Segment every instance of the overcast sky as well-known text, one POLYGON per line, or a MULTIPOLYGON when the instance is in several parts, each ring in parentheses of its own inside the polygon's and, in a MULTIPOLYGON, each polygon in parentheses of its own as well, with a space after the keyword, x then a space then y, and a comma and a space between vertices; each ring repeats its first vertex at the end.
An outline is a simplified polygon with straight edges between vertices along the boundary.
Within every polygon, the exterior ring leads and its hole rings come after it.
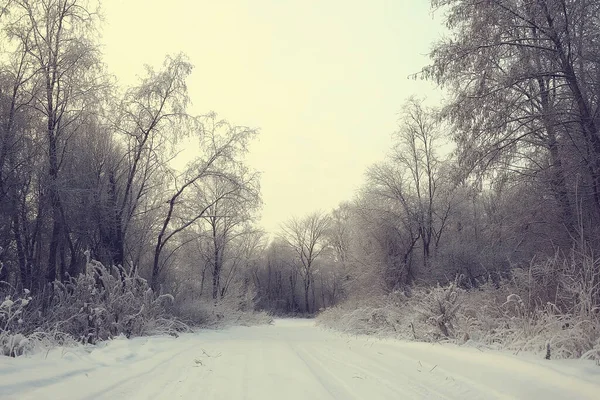
POLYGON ((430 100, 439 97, 431 84, 410 79, 409 75, 418 71, 428 62, 426 55, 442 31, 441 25, 433 20, 427 0, 204 0, 105 0, 103 36, 105 60, 110 70, 126 85, 134 83, 144 64, 160 65, 166 54, 186 53, 195 67, 189 85, 193 113, 216 112, 233 123, 260 128, 259 139, 252 145, 248 163, 262 172, 261 184, 263 200, 262 225, 271 232, 277 231, 281 223, 293 215, 303 215, 317 209, 328 211, 344 200, 351 199, 364 180, 365 168, 384 157, 391 144, 391 133, 395 130, 398 113, 405 99, 413 94, 427 96, 430 100))

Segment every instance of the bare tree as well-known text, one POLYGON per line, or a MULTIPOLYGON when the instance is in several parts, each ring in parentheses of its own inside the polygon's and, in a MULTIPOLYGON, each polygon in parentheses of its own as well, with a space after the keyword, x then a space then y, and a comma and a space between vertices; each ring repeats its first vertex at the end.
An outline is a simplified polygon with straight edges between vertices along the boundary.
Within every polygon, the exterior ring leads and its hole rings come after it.
MULTIPOLYGON (((10 31, 12 37, 18 39, 27 51, 32 63, 36 67, 35 82, 30 86, 33 99, 32 106, 44 117, 48 168, 48 181, 45 189, 50 207, 51 235, 49 243, 47 269, 47 281, 51 282, 58 278, 57 271, 57 257, 67 244, 71 251, 71 263, 75 258, 74 249, 72 245, 65 214, 61 192, 60 172, 68 146, 68 141, 82 126, 95 105, 94 92, 99 86, 95 69, 100 63, 97 48, 92 39, 97 17, 93 4, 84 0, 52 0, 45 2, 26 0, 14 0, 11 11, 14 15, 10 31)), ((64 258, 61 256, 62 273, 65 273, 64 258)))
MULTIPOLYGON (((598 118, 600 103, 597 95, 600 45, 598 39, 600 3, 589 0, 539 0, 528 2, 494 0, 483 3, 473 0, 433 0, 433 7, 445 7, 451 35, 437 43, 432 53, 433 64, 425 69, 425 75, 445 85, 455 93, 445 113, 454 122, 461 158, 465 164, 481 172, 501 168, 545 183, 562 212, 562 222, 572 236, 578 224, 575 203, 583 201, 584 216, 592 229, 596 226, 600 213, 600 137, 598 118), (578 180, 567 180, 568 176, 579 176, 578 180)), ((544 193, 540 193, 540 203, 544 202, 544 193)))
POLYGON ((252 276, 254 284, 258 291, 259 298, 257 304, 261 308, 277 313, 293 313, 298 311, 298 304, 296 298, 296 292, 298 276, 298 270, 293 267, 294 256, 293 251, 287 243, 280 238, 275 238, 267 247, 263 253, 262 262, 254 267, 252 271, 252 276))
POLYGON ((201 189, 201 198, 210 206, 202 220, 207 227, 207 257, 212 267, 212 294, 214 301, 224 296, 231 281, 234 277, 240 261, 237 252, 250 243, 256 243, 253 239, 259 239, 261 235, 255 236, 258 232, 249 224, 253 218, 253 214, 259 204, 258 186, 257 175, 253 173, 247 173, 243 170, 238 170, 235 181, 218 177, 206 180, 201 189), (225 281, 220 280, 225 272, 225 281))
POLYGON ((313 282, 313 277, 315 262, 323 252, 328 248, 327 233, 330 226, 331 220, 330 216, 322 212, 315 212, 301 219, 293 218, 287 222, 282 227, 281 238, 293 249, 297 257, 299 273, 303 282, 305 311, 311 313, 309 298, 310 289, 313 282))
POLYGON ((162 69, 157 71, 147 66, 147 75, 138 85, 127 90, 115 113, 117 117, 113 122, 113 128, 122 135, 125 147, 122 160, 109 173, 109 200, 112 204, 113 214, 111 218, 112 223, 105 235, 108 241, 106 245, 112 252, 112 263, 122 265, 126 262, 125 253, 126 236, 131 223, 135 216, 145 214, 139 211, 143 208, 142 201, 148 198, 154 178, 166 169, 168 162, 173 155, 174 146, 179 136, 190 132, 190 128, 182 129, 183 125, 192 119, 186 114, 186 107, 189 101, 187 91, 186 80, 192 70, 192 66, 181 54, 174 57, 166 57, 162 69))
POLYGON ((396 142, 389 161, 372 167, 368 172, 369 185, 365 190, 382 201, 383 213, 392 216, 386 220, 398 222, 388 227, 399 230, 397 236, 403 238, 403 265, 407 270, 406 278, 410 280, 413 276, 410 264, 410 257, 418 242, 421 248, 423 265, 426 271, 434 249, 438 247, 446 227, 452 206, 453 185, 450 179, 442 173, 443 161, 436 151, 442 143, 440 128, 434 111, 423 106, 422 102, 413 98, 409 100, 404 107, 402 116, 399 122, 399 130, 394 134, 396 142))
POLYGON ((248 220, 246 223, 230 235, 227 242, 228 244, 222 276, 220 280, 221 285, 219 290, 219 294, 222 298, 232 293, 241 294, 231 290, 237 285, 241 285, 241 289, 247 292, 249 285, 249 276, 252 270, 259 262, 261 253, 265 248, 265 235, 263 231, 252 226, 248 220))
MULTIPOLYGON (((198 126, 200 139, 200 148, 201 154, 193 161, 189 163, 185 171, 175 178, 174 193, 168 197, 166 215, 163 219, 157 236, 152 271, 152 287, 157 290, 161 268, 161 254, 168 242, 201 219, 207 217, 208 213, 219 203, 239 195, 243 192, 241 188, 249 188, 254 177, 238 173, 243 170, 240 158, 247 150, 247 145, 250 139, 255 135, 256 131, 246 127, 233 126, 223 120, 218 120, 215 114, 211 114, 201 120, 198 126), (202 188, 205 181, 217 179, 228 183, 223 190, 219 190, 213 198, 205 193, 202 198, 198 196, 198 189, 202 188)), ((217 253, 218 258, 222 257, 217 253)))
MULTIPOLYGON (((2 234, 0 245, 5 249, 14 248, 9 243, 14 240, 19 269, 18 273, 20 284, 31 288, 31 274, 32 256, 31 247, 24 228, 27 223, 27 215, 33 214, 27 212, 25 200, 31 189, 31 173, 39 167, 33 160, 39 159, 39 153, 34 147, 32 137, 26 133, 36 128, 35 112, 29 107, 33 99, 29 89, 36 73, 36 69, 29 56, 29 46, 27 41, 16 40, 14 50, 8 53, 9 60, 0 71, 0 96, 1 100, 0 115, 0 205, 0 215, 7 220, 1 224, 8 230, 2 234), (7 231, 12 229, 12 235, 7 231)), ((13 27, 9 24, 8 33, 13 27)), ((5 250, 2 255, 9 256, 5 250)))
POLYGON ((331 246, 334 248, 337 261, 341 263, 343 269, 345 269, 350 257, 349 253, 351 244, 351 233, 350 220, 352 213, 351 204, 344 202, 334 209, 331 215, 331 228, 329 232, 331 246))

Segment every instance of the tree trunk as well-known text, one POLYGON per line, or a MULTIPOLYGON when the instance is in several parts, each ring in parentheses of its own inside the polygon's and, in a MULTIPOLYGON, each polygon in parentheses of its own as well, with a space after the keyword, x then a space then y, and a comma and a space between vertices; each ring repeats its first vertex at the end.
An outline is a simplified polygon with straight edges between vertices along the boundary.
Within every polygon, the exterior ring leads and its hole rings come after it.
MULTIPOLYGON (((581 89, 579 79, 572 64, 572 56, 566 52, 563 44, 559 36, 553 31, 550 36, 556 47, 558 56, 564 73, 564 78, 574 98, 579 116, 579 122, 584 136, 590 145, 593 155, 587 165, 591 174, 594 200, 597 213, 600 213, 600 137, 595 118, 581 89)), ((554 29, 553 22, 546 6, 544 7, 548 20, 550 28, 554 29)))
POLYGON ((109 207, 112 212, 113 226, 108 229, 114 233, 107 243, 112 260, 113 265, 119 265, 124 266, 124 238, 122 218, 122 210, 119 210, 118 204, 117 193, 116 180, 114 175, 114 171, 111 170, 109 174, 109 207))
MULTIPOLYGON (((322 303, 321 307, 326 308, 326 300, 325 287, 325 283, 323 278, 321 275, 321 293, 322 303)), ((334 281, 335 282, 335 279, 334 277, 334 281)), ((336 284, 334 283, 334 285, 336 284)), ((333 290, 335 290, 334 288, 333 290)))
POLYGON ((22 232, 19 214, 19 208, 15 205, 12 222, 13 224, 13 234, 16 246, 18 260, 20 273, 20 281, 22 288, 28 288, 29 276, 27 266, 27 257, 23 243, 22 232))
POLYGON ((298 306, 297 306, 295 294, 296 282, 292 274, 290 274, 289 279, 290 283, 291 299, 290 298, 291 306, 291 311, 293 312, 297 310, 298 306))
POLYGON ((307 276, 304 281, 304 285, 305 303, 305 311, 306 313, 310 313, 309 293, 310 285, 311 284, 309 275, 307 276))
POLYGON ((313 281, 312 290, 312 310, 315 311, 316 311, 316 299, 315 286, 316 286, 314 282, 313 281))
POLYGON ((215 246, 214 253, 214 261, 213 259, 214 266, 213 271, 212 290, 212 294, 213 300, 217 300, 219 295, 220 282, 221 268, 219 257, 219 250, 217 246, 215 246))
POLYGON ((543 112, 542 120, 547 136, 547 144, 550 156, 550 162, 552 170, 551 185, 555 197, 562 211, 565 226, 571 235, 575 234, 575 228, 576 224, 571 204, 569 199, 563 165, 560 157, 554 118, 554 110, 549 93, 550 88, 549 82, 538 76, 537 81, 540 91, 540 101, 543 112))
POLYGON ((161 233, 158 238, 155 248, 153 263, 152 275, 151 280, 151 288, 156 294, 158 287, 159 274, 160 270, 159 265, 160 259, 160 255, 162 248, 162 240, 163 234, 161 233))
POLYGON ((562 211, 564 224, 570 234, 575 234, 576 230, 576 221, 574 216, 572 206, 568 194, 563 166, 561 161, 556 137, 553 134, 549 136, 549 145, 550 158, 552 169, 552 173, 551 184, 554 195, 562 211))
POLYGON ((60 214, 56 208, 57 202, 58 202, 56 193, 51 193, 52 219, 52 229, 49 247, 47 274, 46 279, 48 283, 54 282, 57 277, 57 256, 58 250, 62 227, 61 228, 60 214))
POLYGON ((200 298, 202 297, 204 289, 205 282, 206 268, 205 266, 202 271, 201 278, 200 292, 199 294, 200 298))

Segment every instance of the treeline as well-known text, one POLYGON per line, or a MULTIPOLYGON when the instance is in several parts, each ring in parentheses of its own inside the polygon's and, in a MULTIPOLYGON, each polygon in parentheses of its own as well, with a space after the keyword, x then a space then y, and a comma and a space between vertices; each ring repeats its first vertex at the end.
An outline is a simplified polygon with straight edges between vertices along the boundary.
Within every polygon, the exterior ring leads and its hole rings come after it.
POLYGON ((193 115, 187 110, 190 103, 186 83, 193 68, 184 55, 168 56, 159 70, 148 66, 135 85, 123 88, 105 69, 98 39, 101 26, 99 4, 92 0, 11 0, 2 4, 0 19, 1 44, 0 75, 0 276, 4 289, 19 293, 24 289, 51 296, 55 282, 66 282, 85 271, 91 260, 118 267, 122 276, 133 273, 145 278, 154 292, 174 292, 188 279, 206 280, 210 297, 216 299, 224 295, 232 281, 231 270, 239 266, 223 265, 224 247, 240 260, 251 250, 246 239, 256 233, 251 224, 260 203, 258 175, 242 163, 248 144, 257 133, 255 129, 231 124, 213 114, 193 115), (177 156, 183 141, 198 148, 183 169, 177 156), (186 270, 185 265, 200 265, 201 272, 186 270), (205 264, 213 266, 207 274, 205 264))
POLYGON ((311 239, 318 236, 307 218, 303 235, 282 232, 283 241, 272 243, 269 249, 269 260, 255 275, 265 303, 272 309, 295 309, 312 312, 345 299, 344 307, 324 314, 324 324, 369 332, 383 327, 393 334, 403 331, 408 339, 472 338, 522 349, 560 346, 561 356, 599 357, 600 264, 598 260, 600 225, 600 45, 600 3, 588 0, 481 1, 461 0, 434 1, 431 6, 444 16, 449 35, 432 46, 431 61, 416 77, 434 81, 446 90, 446 99, 440 108, 428 107, 426 100, 414 96, 403 105, 393 146, 385 160, 368 169, 365 183, 356 198, 339 206, 328 218, 328 227, 322 241, 327 250, 312 249, 318 256, 311 274, 306 272, 311 259, 311 239))

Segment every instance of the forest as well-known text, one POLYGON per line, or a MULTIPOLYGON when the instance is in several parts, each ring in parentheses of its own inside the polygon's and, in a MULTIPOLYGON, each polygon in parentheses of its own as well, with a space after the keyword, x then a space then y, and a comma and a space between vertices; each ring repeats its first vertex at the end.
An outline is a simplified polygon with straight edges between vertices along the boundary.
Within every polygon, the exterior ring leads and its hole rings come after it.
POLYGON ((195 68, 183 54, 167 55, 161 68, 148 67, 135 86, 124 87, 106 71, 98 38, 102 24, 100 4, 92 0, 5 0, 0 7, 0 297, 0 353, 17 356, 42 343, 95 342, 121 335, 174 334, 198 326, 268 320, 269 316, 317 316, 318 324, 352 333, 365 333, 423 341, 477 342, 495 348, 538 351, 548 358, 600 358, 600 3, 594 0, 432 0, 431 8, 444 19, 448 34, 432 44, 429 64, 409 78, 433 81, 445 94, 443 103, 433 105, 417 92, 398 106, 400 114, 390 150, 365 172, 365 183, 356 194, 333 209, 288 218, 277 232, 265 232, 259 224, 261 207, 260 174, 244 162, 251 142, 259 135, 259 129, 232 123, 215 113, 190 114, 187 82, 195 68), (182 166, 177 160, 184 144, 194 143, 198 151, 182 166))

